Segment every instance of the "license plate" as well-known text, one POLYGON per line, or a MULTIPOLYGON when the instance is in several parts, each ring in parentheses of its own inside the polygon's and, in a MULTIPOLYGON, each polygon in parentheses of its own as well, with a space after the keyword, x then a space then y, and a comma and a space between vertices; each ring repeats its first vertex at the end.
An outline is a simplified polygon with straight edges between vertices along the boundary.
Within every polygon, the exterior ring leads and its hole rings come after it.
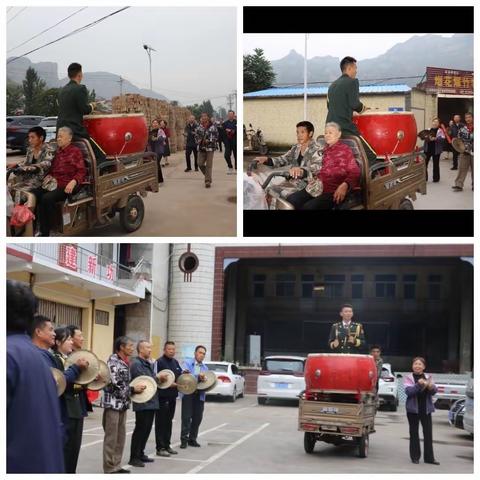
POLYGON ((288 388, 289 384, 287 383, 276 383, 275 386, 275 388, 284 389, 288 388))
POLYGON ((337 431, 337 427, 335 426, 328 426, 322 425, 321 428, 321 430, 328 431, 337 431))

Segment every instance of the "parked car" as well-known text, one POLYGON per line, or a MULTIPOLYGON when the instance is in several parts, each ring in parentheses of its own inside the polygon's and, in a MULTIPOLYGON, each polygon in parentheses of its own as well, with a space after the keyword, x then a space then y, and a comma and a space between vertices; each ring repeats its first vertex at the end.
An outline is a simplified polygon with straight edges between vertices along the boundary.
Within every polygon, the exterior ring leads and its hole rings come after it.
POLYGON ((398 387, 395 374, 392 370, 391 364, 387 363, 383 363, 382 370, 379 381, 378 394, 380 405, 386 405, 392 411, 397 411, 399 403, 398 387))
POLYGON ((216 374, 217 378, 217 384, 211 391, 206 392, 207 396, 219 396, 228 397, 230 401, 235 402, 236 398, 244 396, 245 386, 245 379, 235 364, 227 362, 205 362, 206 366, 216 374))
POLYGON ((306 358, 294 356, 267 356, 262 363, 262 369, 257 379, 257 397, 258 403, 262 405, 266 403, 268 399, 296 399, 305 388, 304 369, 306 358))
POLYGON ((436 408, 440 409, 444 408, 449 409, 453 404, 457 400, 461 399, 465 399, 466 385, 467 387, 465 380, 459 380, 453 379, 449 381, 435 381, 437 388, 437 393, 434 395, 433 400, 436 408))
POLYGON ((474 432, 474 381, 472 376, 467 384, 465 402, 465 407, 464 411, 463 424, 465 431, 469 432, 473 438, 474 432))
POLYGON ((448 420, 450 425, 460 429, 465 428, 463 423, 465 408, 465 399, 459 399, 453 403, 449 411, 448 416, 448 420))
POLYGON ((56 130, 57 118, 59 117, 44 117, 39 124, 39 126, 45 129, 46 133, 45 143, 56 139, 56 130))
POLYGON ((28 130, 34 126, 37 126, 44 117, 40 116, 35 116, 23 115, 21 116, 7 116, 6 119, 7 126, 6 137, 7 138, 6 142, 7 148, 14 150, 20 150, 22 154, 26 154, 27 144, 28 130))

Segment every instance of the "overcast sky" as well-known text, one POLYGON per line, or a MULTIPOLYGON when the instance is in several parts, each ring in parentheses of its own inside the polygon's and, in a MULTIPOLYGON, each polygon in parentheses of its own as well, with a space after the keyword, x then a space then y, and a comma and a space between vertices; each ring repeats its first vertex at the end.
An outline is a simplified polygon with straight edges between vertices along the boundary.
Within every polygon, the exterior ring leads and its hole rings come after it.
MULTIPOLYGON (((148 56, 141 45, 148 44, 158 51, 152 53, 153 90, 165 95, 172 100, 178 100, 184 104, 190 104, 210 98, 215 106, 226 106, 225 96, 236 89, 236 13, 234 8, 188 7, 138 8, 132 7, 88 29, 26 56, 33 62, 50 61, 58 63, 59 77, 64 79, 69 64, 74 61, 81 63, 85 72, 105 71, 123 76, 140 88, 149 88, 148 56)), ((12 8, 7 15, 7 57, 23 54, 121 8, 122 7, 88 8, 30 42, 14 50, 9 50, 58 22, 81 8, 77 6, 65 8, 49 7, 28 8, 21 12, 21 7, 12 8)))
MULTIPOLYGON (((396 44, 404 42, 416 35, 411 34, 316 34, 309 34, 307 48, 307 58, 318 56, 330 56, 342 58, 346 56, 353 56, 358 60, 362 60, 375 57, 384 53, 396 44)), ((304 56, 305 42, 305 34, 243 34, 243 50, 245 54, 252 53, 255 48, 262 48, 268 60, 277 60, 287 55, 293 49, 304 56)), ((444 34, 444 36, 451 36, 454 34, 444 34)))

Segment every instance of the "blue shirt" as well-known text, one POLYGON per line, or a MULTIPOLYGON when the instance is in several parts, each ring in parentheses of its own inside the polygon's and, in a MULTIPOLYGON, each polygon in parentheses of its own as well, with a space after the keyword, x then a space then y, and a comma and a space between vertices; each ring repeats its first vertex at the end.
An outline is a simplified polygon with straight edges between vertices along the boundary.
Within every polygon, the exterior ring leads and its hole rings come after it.
MULTIPOLYGON (((197 375, 195 374, 197 362, 196 362, 195 358, 193 358, 185 360, 183 364, 184 370, 188 370, 191 374, 196 376, 198 381, 198 373, 197 375)), ((199 366, 200 368, 200 373, 204 372, 209 370, 207 366, 202 362, 199 366)), ((200 400, 205 402, 206 394, 204 391, 200 392, 200 400)), ((198 370, 198 365, 197 367, 197 372, 198 370)))
POLYGON ((27 335, 18 333, 7 334, 7 473, 64 473, 62 432, 59 401, 53 376, 42 354, 27 335))

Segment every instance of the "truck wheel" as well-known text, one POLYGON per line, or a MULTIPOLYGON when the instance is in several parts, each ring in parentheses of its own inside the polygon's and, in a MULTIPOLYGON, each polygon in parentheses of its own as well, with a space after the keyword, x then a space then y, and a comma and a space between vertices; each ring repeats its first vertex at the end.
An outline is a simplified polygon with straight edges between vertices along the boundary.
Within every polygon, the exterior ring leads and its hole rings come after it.
POLYGON ((359 440, 359 455, 357 455, 361 458, 365 458, 368 457, 369 437, 368 433, 365 433, 359 440))
POLYGON ((305 432, 304 437, 304 446, 305 452, 309 454, 313 453, 314 448, 316 441, 315 436, 314 434, 309 432, 305 432))
POLYGON ((120 210, 120 223, 123 229, 128 232, 133 232, 137 230, 142 224, 144 216, 144 204, 142 199, 138 195, 134 195, 129 198, 125 207, 120 210))
POLYGON ((402 200, 399 206, 399 210, 414 210, 414 207, 412 201, 409 199, 406 198, 402 200))
POLYGON ((261 405, 265 405, 267 399, 262 397, 257 397, 258 404, 261 405))

